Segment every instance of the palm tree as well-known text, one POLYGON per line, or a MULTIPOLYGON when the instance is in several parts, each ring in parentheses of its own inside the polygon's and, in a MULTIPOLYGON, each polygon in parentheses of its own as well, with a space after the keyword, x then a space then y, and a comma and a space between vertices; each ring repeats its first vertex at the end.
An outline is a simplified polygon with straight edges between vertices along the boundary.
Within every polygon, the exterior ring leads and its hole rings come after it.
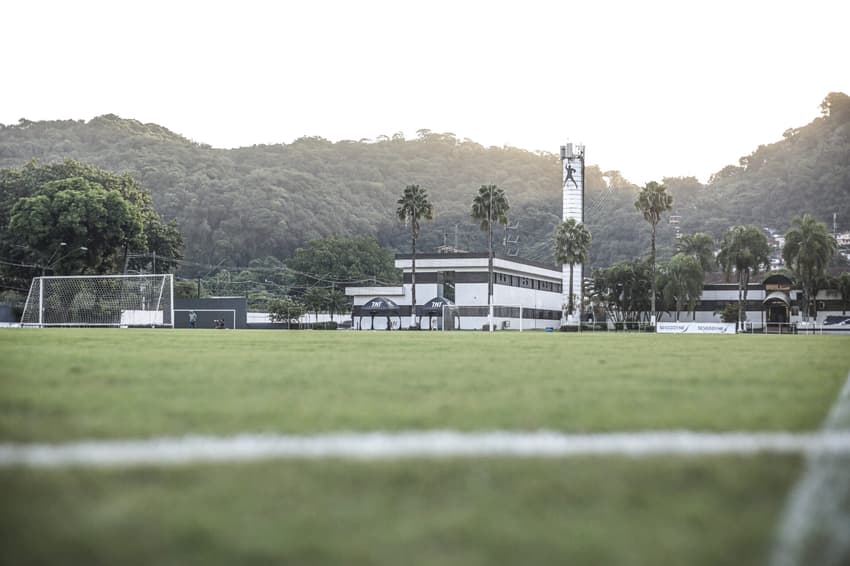
POLYGON ((411 328, 414 324, 416 305, 416 241, 419 235, 420 229, 419 220, 424 219, 429 220, 433 219, 433 208, 426 190, 415 184, 406 185, 402 197, 396 202, 399 206, 397 213, 398 219, 405 224, 410 223, 411 227, 412 264, 411 287, 412 295, 411 318, 411 328))
POLYGON ((493 286, 493 256, 492 233, 493 220, 505 226, 508 222, 507 213, 509 209, 509 204, 503 190, 494 185, 482 185, 473 201, 471 214, 472 218, 480 223, 481 231, 488 231, 488 305, 492 304, 493 286))
POLYGON ((703 271, 707 273, 712 271, 716 263, 714 252, 715 250, 715 243, 714 239, 710 234, 704 233, 697 233, 683 236, 678 242, 676 248, 678 252, 695 258, 699 263, 703 271))
POLYGON ((819 222, 809 214, 805 214, 802 218, 797 216, 792 219, 793 226, 785 233, 785 244, 782 251, 783 259, 797 277, 802 285, 806 299, 804 305, 804 314, 808 317, 810 306, 815 300, 817 281, 822 278, 830 261, 836 252, 837 246, 836 242, 824 223, 819 222))
POLYGON ((317 287, 312 287, 303 295, 303 301, 304 307, 307 312, 313 312, 315 316, 315 322, 318 323, 319 313, 326 306, 327 300, 327 292, 325 289, 317 287))
POLYGON ((733 227, 724 234, 717 259, 718 263, 723 269, 728 279, 731 273, 735 272, 738 284, 738 321, 741 328, 746 317, 746 312, 744 306, 746 302, 750 275, 759 273, 761 268, 769 269, 770 250, 767 238, 761 229, 755 225, 733 227))
POLYGON ((569 264, 569 285, 567 311, 568 315, 572 315, 574 311, 573 272, 575 264, 587 262, 592 238, 591 234, 585 225, 573 219, 568 219, 557 226, 554 235, 554 247, 555 259, 558 264, 569 264))
POLYGON ((649 182, 640 192, 634 205, 636 209, 642 212, 644 218, 651 226, 651 313, 654 317, 656 310, 656 228, 663 213, 672 209, 673 196, 666 192, 667 186, 653 182, 649 182))
POLYGON ((679 314, 683 306, 687 306, 688 312, 692 312, 702 293, 705 276, 705 273, 697 259, 691 256, 680 253, 674 256, 664 270, 664 274, 661 292, 666 301, 674 305, 676 312, 676 321, 679 322, 679 314))
POLYGON ((327 296, 327 306, 331 316, 331 319, 334 320, 334 315, 342 312, 347 307, 347 299, 344 293, 340 290, 332 289, 327 296))

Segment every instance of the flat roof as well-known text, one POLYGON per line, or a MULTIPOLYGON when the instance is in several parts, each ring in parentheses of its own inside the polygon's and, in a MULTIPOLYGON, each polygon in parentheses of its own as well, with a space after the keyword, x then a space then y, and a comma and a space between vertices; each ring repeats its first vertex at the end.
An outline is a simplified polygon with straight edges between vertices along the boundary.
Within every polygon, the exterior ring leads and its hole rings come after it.
MULTIPOLYGON (((422 259, 430 260, 449 259, 488 259, 488 252, 447 253, 416 253, 417 260, 422 259)), ((500 260, 560 272, 562 268, 554 264, 549 264, 517 257, 494 253, 493 257, 500 260)), ((412 254, 404 253, 399 253, 395 255, 395 259, 400 260, 408 260, 412 259, 412 254)))

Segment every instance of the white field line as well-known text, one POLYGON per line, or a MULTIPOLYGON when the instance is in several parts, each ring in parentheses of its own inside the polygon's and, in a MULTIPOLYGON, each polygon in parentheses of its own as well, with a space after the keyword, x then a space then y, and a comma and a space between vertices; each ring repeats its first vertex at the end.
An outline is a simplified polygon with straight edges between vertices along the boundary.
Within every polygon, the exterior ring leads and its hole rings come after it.
POLYGON ((558 458, 577 456, 623 456, 630 457, 783 454, 829 454, 838 457, 850 457, 850 431, 807 434, 783 433, 706 433, 683 431, 583 434, 565 434, 547 431, 533 432, 497 432, 467 433, 451 431, 399 432, 337 433, 306 435, 241 435, 230 437, 193 436, 139 440, 93 441, 64 444, 0 444, 0 467, 32 467, 170 465, 197 462, 230 462, 279 458, 302 459, 341 458, 376 460, 388 459, 469 457, 558 458))
MULTIPOLYGON (((850 457, 846 454, 813 450, 808 452, 805 471, 789 496, 777 534, 770 561, 770 566, 801 566, 811 564, 822 566, 840 566, 850 564, 850 457)), ((850 432, 850 376, 849 374, 840 395, 823 423, 822 430, 825 434, 845 434, 850 432)))

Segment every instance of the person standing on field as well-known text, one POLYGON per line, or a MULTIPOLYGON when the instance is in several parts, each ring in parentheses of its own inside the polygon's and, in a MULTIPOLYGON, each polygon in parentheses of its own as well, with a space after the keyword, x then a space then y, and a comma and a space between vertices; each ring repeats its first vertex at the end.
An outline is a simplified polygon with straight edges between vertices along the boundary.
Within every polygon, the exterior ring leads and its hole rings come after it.
POLYGON ((189 312, 188 318, 189 322, 189 326, 190 328, 194 328, 196 327, 197 319, 197 315, 193 310, 189 312))

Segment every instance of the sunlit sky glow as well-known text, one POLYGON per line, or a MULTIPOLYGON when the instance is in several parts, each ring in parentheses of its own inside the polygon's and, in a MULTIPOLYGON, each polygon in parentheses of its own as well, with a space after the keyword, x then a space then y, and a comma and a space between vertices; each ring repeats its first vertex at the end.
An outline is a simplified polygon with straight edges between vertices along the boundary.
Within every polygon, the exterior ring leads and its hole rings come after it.
POLYGON ((506 145, 555 153, 567 141, 586 143, 588 163, 619 170, 632 181, 640 184, 666 176, 696 176, 702 180, 761 145, 779 140, 786 128, 804 126, 820 114, 819 104, 830 91, 850 92, 848 64, 850 5, 847 1, 723 0, 707 1, 425 1, 176 1, 123 2, 10 0, 0 5, 0 48, 5 81, 0 91, 0 123, 13 124, 19 120, 86 119, 109 113, 162 125, 193 140, 221 147, 287 142, 305 135, 357 140, 402 132, 410 139, 422 127, 491 145, 506 145))

